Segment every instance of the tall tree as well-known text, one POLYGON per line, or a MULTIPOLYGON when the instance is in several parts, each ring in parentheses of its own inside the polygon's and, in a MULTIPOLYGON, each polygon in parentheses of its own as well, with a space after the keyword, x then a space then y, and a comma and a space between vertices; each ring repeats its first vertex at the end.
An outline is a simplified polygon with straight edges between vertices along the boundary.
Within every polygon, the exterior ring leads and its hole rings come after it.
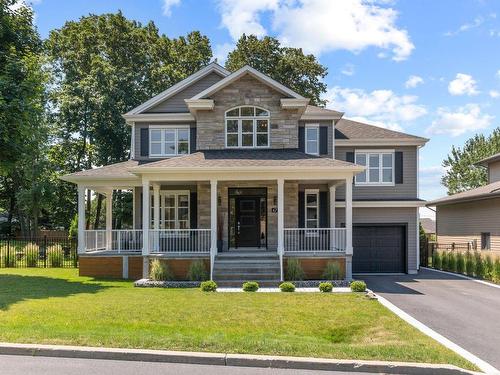
POLYGON ((449 195, 461 192, 482 186, 487 183, 487 173, 486 168, 475 166, 478 161, 494 154, 500 152, 500 128, 496 128, 488 138, 480 133, 467 140, 462 148, 453 146, 451 152, 443 162, 443 166, 446 170, 445 174, 442 179, 442 183, 447 189, 449 195))
POLYGON ((228 54, 228 58, 225 65, 228 70, 235 71, 246 65, 253 67, 300 94, 311 99, 312 104, 320 105, 324 105, 325 101, 321 99, 321 95, 325 93, 327 86, 321 81, 327 75, 327 68, 319 63, 313 54, 305 55, 301 48, 282 47, 276 38, 266 36, 260 39, 253 35, 248 35, 243 34, 238 41, 234 50, 228 54))
MULTIPOLYGON (((127 19, 119 12, 115 14, 90 15, 74 21, 67 22, 62 28, 51 32, 46 44, 55 80, 51 95, 54 121, 57 125, 59 142, 51 151, 51 156, 61 174, 122 161, 129 156, 130 130, 121 115, 168 87, 198 70, 209 62, 212 55, 208 38, 196 32, 174 39, 161 35, 152 21, 144 26, 138 22, 127 19)), ((61 221, 68 225, 75 211, 75 193, 69 194, 65 183, 58 183, 64 206, 61 221)))

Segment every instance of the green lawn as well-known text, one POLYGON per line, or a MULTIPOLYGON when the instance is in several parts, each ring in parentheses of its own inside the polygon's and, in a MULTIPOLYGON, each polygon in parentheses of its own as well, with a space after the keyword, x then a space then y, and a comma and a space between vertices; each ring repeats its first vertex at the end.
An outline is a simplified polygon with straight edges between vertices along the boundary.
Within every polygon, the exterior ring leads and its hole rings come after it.
POLYGON ((367 299, 362 295, 349 294, 251 293, 205 293, 190 289, 150 289, 134 288, 130 281, 110 281, 79 277, 75 269, 0 269, 0 341, 34 343, 43 343, 180 350, 326 357, 344 359, 370 359, 446 363, 474 369, 473 365, 419 332, 395 316, 376 301, 367 299))

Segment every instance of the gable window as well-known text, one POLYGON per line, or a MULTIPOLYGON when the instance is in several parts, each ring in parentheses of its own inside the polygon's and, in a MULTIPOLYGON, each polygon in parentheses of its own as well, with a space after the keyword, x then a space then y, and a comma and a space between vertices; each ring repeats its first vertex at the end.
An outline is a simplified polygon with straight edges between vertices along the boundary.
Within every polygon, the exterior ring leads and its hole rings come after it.
MULTIPOLYGON (((190 225, 190 195, 189 191, 160 191, 160 221, 159 225, 160 229, 189 229, 190 225)), ((151 221, 151 228, 154 228, 154 197, 151 195, 151 211, 150 215, 151 221)))
POLYGON ((319 125, 315 124, 308 124, 305 128, 305 153, 313 155, 319 155, 319 125))
POLYGON ((226 148, 252 148, 269 147, 269 118, 270 116, 269 111, 258 107, 250 106, 242 106, 226 111, 225 116, 226 148))
POLYGON ((391 186, 394 185, 394 150, 384 150, 380 151, 370 150, 368 151, 356 150, 355 155, 355 163, 359 165, 366 166, 366 170, 356 175, 355 180, 356 185, 387 185, 391 186))
POLYGON ((489 250, 491 249, 490 240, 490 232, 482 232, 481 235, 481 250, 489 250))
POLYGON ((315 189, 306 189, 304 193, 305 215, 305 224, 306 228, 319 228, 319 190, 315 189))
POLYGON ((161 127, 151 126, 149 132, 149 155, 152 157, 175 156, 189 153, 190 133, 189 127, 161 127))

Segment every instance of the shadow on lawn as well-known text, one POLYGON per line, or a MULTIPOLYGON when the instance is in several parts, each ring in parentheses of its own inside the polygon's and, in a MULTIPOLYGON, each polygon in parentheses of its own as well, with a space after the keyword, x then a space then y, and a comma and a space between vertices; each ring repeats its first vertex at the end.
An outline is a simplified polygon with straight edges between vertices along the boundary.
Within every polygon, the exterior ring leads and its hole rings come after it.
POLYGON ((81 293, 96 293, 110 287, 99 284, 88 284, 56 278, 32 276, 26 276, 5 274, 0 276, 0 310, 7 310, 10 305, 22 301, 30 299, 42 299, 52 297, 66 297, 81 293))

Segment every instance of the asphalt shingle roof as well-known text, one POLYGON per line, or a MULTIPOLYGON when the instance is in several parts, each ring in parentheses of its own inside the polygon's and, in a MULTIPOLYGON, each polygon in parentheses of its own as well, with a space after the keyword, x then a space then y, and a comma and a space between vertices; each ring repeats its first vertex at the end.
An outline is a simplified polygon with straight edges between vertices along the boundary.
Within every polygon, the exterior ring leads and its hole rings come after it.
POLYGON ((337 123, 335 126, 335 139, 343 140, 350 139, 397 139, 418 140, 427 141, 428 139, 380 127, 342 118, 337 123))
POLYGON ((499 181, 467 191, 448 196, 428 202, 427 202, 426 206, 433 206, 446 204, 457 203, 463 201, 467 201, 479 199, 491 198, 500 196, 500 181, 499 181))

